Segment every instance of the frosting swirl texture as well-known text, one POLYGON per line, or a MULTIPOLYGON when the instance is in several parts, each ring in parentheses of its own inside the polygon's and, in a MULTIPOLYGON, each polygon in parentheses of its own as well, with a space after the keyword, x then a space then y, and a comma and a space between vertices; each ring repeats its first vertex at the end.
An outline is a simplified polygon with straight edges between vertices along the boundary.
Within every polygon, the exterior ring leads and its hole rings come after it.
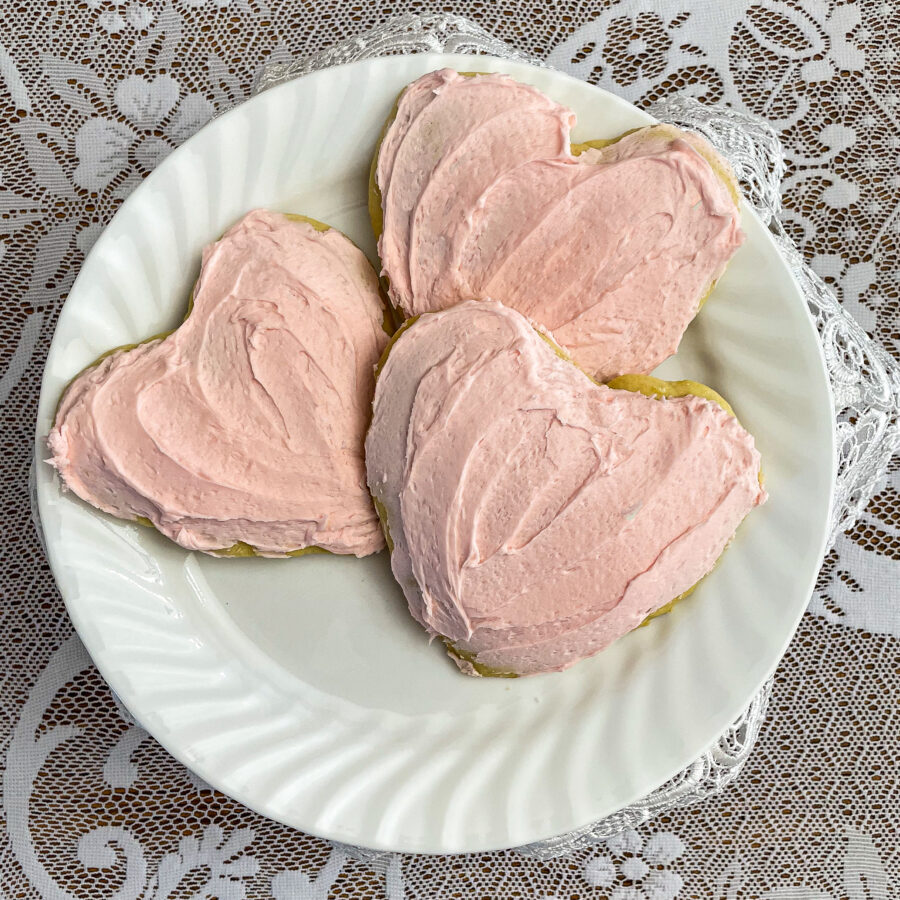
POLYGON ((575 115, 533 88, 498 74, 466 77, 447 69, 423 76, 404 90, 379 150, 374 178, 381 193, 383 224, 378 246, 393 303, 407 315, 443 309, 466 299, 495 299, 548 328, 584 369, 602 381, 623 373, 647 373, 675 351, 684 331, 742 239, 731 171, 701 138, 666 125, 641 129, 603 148, 572 155, 569 138, 575 115))
POLYGON ((54 464, 68 488, 97 508, 126 519, 145 518, 170 539, 187 548, 214 552, 244 541, 262 555, 282 555, 312 546, 359 557, 379 550, 384 542, 365 482, 363 443, 373 389, 373 367, 387 341, 376 275, 362 252, 337 230, 319 231, 307 222, 256 209, 205 250, 189 317, 169 336, 115 352, 76 378, 65 392, 48 440, 54 464))
POLYGON ((471 674, 529 674, 563 669, 596 653, 700 580, 712 567, 746 514, 766 498, 759 482, 760 460, 751 436, 720 406, 695 396, 663 400, 595 384, 554 350, 521 314, 490 301, 471 301, 416 320, 397 338, 377 379, 373 421, 365 441, 369 487, 381 507, 392 546, 391 564, 415 619, 432 634, 446 638, 461 668, 471 674))

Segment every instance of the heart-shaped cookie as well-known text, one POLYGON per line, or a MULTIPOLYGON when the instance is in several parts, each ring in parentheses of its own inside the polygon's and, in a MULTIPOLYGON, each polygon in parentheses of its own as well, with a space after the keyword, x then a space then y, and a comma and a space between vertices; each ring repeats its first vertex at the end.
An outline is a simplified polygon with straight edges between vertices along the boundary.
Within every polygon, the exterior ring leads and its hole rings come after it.
POLYGON ((647 373, 676 350, 681 336, 741 241, 736 182, 728 166, 703 139, 668 125, 641 129, 613 142, 601 141, 569 147, 574 114, 533 88, 501 75, 464 76, 447 69, 422 76, 403 92, 383 134, 373 168, 375 195, 370 206, 391 301, 407 316, 445 308, 467 299, 495 299, 548 328, 584 369, 603 382, 621 373, 647 373))
POLYGON ((748 511, 766 498, 759 482, 760 460, 751 437, 725 408, 695 395, 661 399, 595 384, 517 312, 491 301, 472 301, 410 321, 391 345, 377 376, 373 419, 366 441, 367 479, 386 529, 394 574, 404 591, 412 614, 431 634, 443 637, 461 668, 471 674, 527 674, 562 669, 603 649, 700 580, 712 567, 748 511))
POLYGON ((147 521, 183 547, 232 555, 289 555, 313 548, 360 556, 379 551, 384 542, 365 482, 363 443, 373 389, 373 367, 387 341, 377 277, 363 253, 341 233, 309 220, 259 210, 249 213, 205 252, 190 311, 182 326, 167 336, 113 352, 76 378, 64 393, 48 440, 54 465, 69 488, 94 506, 119 517, 147 521))

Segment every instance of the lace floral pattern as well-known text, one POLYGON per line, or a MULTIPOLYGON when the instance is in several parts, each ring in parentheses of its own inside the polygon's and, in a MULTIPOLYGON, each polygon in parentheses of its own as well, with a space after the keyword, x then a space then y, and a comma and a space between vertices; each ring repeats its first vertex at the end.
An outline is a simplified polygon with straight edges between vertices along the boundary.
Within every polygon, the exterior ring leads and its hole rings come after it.
POLYGON ((682 876, 670 869, 669 865, 683 855, 685 848, 683 841, 675 834, 670 832, 657 832, 646 841, 634 829, 626 829, 615 836, 607 839, 602 850, 588 859, 584 866, 583 875, 586 882, 592 887, 610 890, 610 900, 673 900, 681 890, 683 883, 682 876), (627 887, 617 883, 630 883, 627 887))
POLYGON ((453 0, 424 27, 422 0, 272 4, 230 0, 91 0, 76 6, 23 0, 0 30, 0 110, 9 127, 0 134, 0 256, 6 290, 0 322, 0 405, 4 417, 1 491, 5 549, 0 566, 7 601, 0 609, 0 645, 7 663, 0 676, 4 836, 0 841, 0 897, 387 897, 512 896, 852 898, 887 898, 900 873, 896 747, 900 701, 900 487, 896 457, 886 481, 877 479, 897 445, 897 355, 900 351, 900 142, 899 3, 736 0, 727 4, 518 0, 453 0), (167 153, 210 118, 281 77, 373 52, 495 49, 494 36, 504 38, 521 58, 536 59, 614 91, 666 117, 728 138, 746 185, 772 225, 816 316, 834 380, 842 441, 835 542, 806 615, 768 694, 769 715, 749 756, 762 711, 747 717, 693 770, 664 787, 663 806, 633 810, 554 846, 466 857, 369 857, 281 828, 216 793, 169 758, 141 728, 123 718, 70 628, 31 524, 25 485, 39 377, 57 312, 85 253, 124 197, 167 153), (341 42, 399 13, 407 14, 396 33, 341 42), (674 795, 695 801, 698 784, 708 793, 740 768, 743 774, 703 803, 671 804, 674 795), (729 125, 730 111, 755 114, 752 137, 729 125), (774 138, 784 147, 785 175, 759 161, 777 161, 774 138))

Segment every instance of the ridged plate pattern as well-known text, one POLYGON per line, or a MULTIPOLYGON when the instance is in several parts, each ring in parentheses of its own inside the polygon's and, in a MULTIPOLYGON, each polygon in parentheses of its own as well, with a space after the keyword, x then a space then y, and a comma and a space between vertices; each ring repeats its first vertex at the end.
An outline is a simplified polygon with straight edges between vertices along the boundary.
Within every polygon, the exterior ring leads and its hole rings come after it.
MULTIPOLYGON (((644 795, 696 758, 741 712, 780 658, 808 599, 823 550, 830 498, 833 446, 829 393, 819 347, 803 301, 763 227, 748 211, 743 217, 747 240, 682 344, 658 374, 706 381, 726 396, 759 443, 771 501, 751 514, 718 568, 681 607, 564 674, 513 680, 464 679, 408 617, 384 555, 364 560, 317 556, 291 560, 215 559, 185 552, 148 529, 112 520, 62 492, 49 466, 38 464, 39 503, 51 563, 72 618, 100 670, 138 720, 171 752, 210 783, 266 815, 318 835, 371 848, 434 852, 492 849, 528 843, 585 825, 644 795)), ((506 71, 577 110, 577 138, 606 137, 649 121, 647 116, 618 98, 559 73, 495 59, 417 55, 369 60, 319 72, 260 95, 216 120, 171 155, 129 198, 93 248, 63 309, 45 370, 35 454, 45 460, 43 441, 65 382, 104 351, 177 325, 198 269, 201 247, 253 206, 308 214, 343 229, 375 259, 365 206, 370 152, 395 96, 406 83, 437 66, 506 71)))

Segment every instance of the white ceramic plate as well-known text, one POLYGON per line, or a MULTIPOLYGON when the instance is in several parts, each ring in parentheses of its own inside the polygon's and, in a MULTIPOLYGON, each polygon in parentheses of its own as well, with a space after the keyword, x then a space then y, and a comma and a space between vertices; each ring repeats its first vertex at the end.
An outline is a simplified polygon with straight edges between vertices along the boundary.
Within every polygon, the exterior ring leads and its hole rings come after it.
MULTIPOLYGON (((48 465, 37 464, 39 505, 52 568, 77 630, 105 678, 136 717, 169 751, 212 785, 271 818, 323 837, 374 848, 430 852, 472 851, 508 847, 556 835, 605 816, 659 785, 702 753, 741 711, 776 665, 806 604, 821 560, 829 511, 834 453, 829 389, 816 336, 797 288, 761 223, 745 209, 746 241, 662 376, 703 380, 727 396, 759 444, 771 500, 749 516, 716 571, 677 610, 564 673, 514 680, 466 679, 410 618, 384 553, 366 560, 320 556, 288 560, 218 559, 183 551, 151 530, 103 516, 62 490, 48 465)), ((364 61, 316 73, 270 91, 217 119, 170 156, 128 199, 92 250, 62 311, 44 374, 35 451, 40 462, 56 401, 68 380, 105 350, 174 327, 181 318, 204 246, 250 208, 261 206, 310 215, 340 228, 376 259, 366 209, 369 158, 386 115, 402 86, 438 66, 507 72, 575 109, 578 140, 612 136, 650 121, 647 115, 608 93, 558 73, 486 57, 416 55, 364 61)))

